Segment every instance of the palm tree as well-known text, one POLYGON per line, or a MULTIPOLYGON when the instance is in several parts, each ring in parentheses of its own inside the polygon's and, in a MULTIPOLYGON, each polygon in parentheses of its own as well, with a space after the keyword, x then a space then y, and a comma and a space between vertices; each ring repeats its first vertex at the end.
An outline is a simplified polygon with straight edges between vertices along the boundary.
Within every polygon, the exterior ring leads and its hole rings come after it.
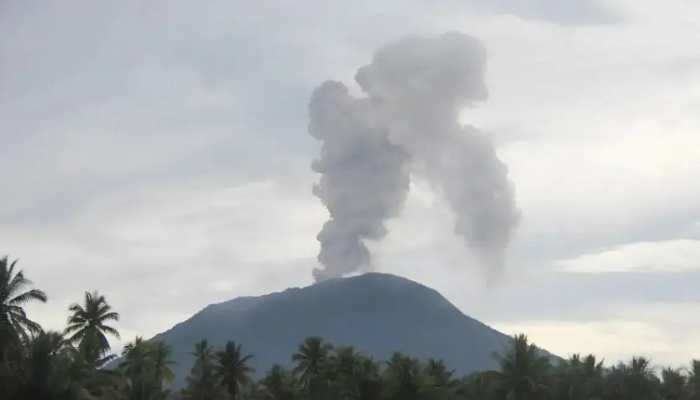
POLYGON ((554 396, 557 400, 577 400, 581 399, 581 392, 583 381, 583 371, 581 367, 581 359, 579 354, 573 354, 566 360, 561 361, 552 371, 552 389, 554 396))
POLYGON ((72 314, 68 319, 68 325, 63 333, 70 336, 70 340, 73 344, 77 344, 80 351, 87 361, 96 367, 100 367, 114 359, 116 355, 107 355, 111 348, 106 336, 108 334, 120 340, 119 332, 105 323, 112 321, 119 321, 119 314, 113 311, 104 296, 95 291, 91 293, 86 292, 83 304, 74 303, 68 307, 72 314))
POLYGON ((214 354, 213 347, 209 345, 208 341, 206 338, 195 344, 194 351, 189 353, 195 357, 194 368, 201 368, 207 365, 211 365, 214 360, 214 354))
POLYGON ((700 359, 692 359, 688 373, 688 377, 687 381, 690 391, 690 395, 692 400, 700 400, 700 359))
POLYGON ((453 379, 454 371, 448 369, 442 360, 437 360, 430 358, 424 368, 424 374, 428 379, 428 388, 425 390, 430 393, 430 397, 434 399, 451 399, 457 391, 457 386, 458 382, 453 379))
POLYGON ((659 391, 660 383, 653 370, 650 360, 644 357, 634 357, 627 363, 621 362, 617 365, 610 368, 606 374, 608 398, 618 400, 649 400, 657 397, 659 391))
POLYGON ((627 370, 628 374, 625 384, 627 395, 630 400, 638 400, 649 399, 653 397, 653 394, 659 383, 651 365, 651 360, 644 357, 633 357, 630 361, 627 370))
POLYGON ((417 400, 426 399, 430 397, 431 379, 423 373, 424 369, 421 364, 417 359, 406 356, 399 352, 395 352, 387 363, 387 369, 385 373, 385 379, 388 391, 387 398, 393 400, 417 400))
POLYGON ((504 391, 508 400, 531 400, 541 398, 548 388, 545 384, 549 368, 549 359, 541 354, 539 349, 534 345, 529 343, 526 335, 521 334, 515 336, 511 347, 505 350, 504 354, 495 353, 494 356, 500 364, 500 389, 504 391))
POLYGON ((295 399, 294 384, 291 374, 283 369, 280 365, 275 364, 268 372, 264 378, 260 381, 262 388, 261 397, 265 400, 291 400, 295 399))
POLYGON ((661 392, 662 396, 665 400, 680 400, 683 394, 684 388, 685 388, 686 378, 679 369, 673 369, 675 368, 664 368, 661 373, 662 381, 662 388, 661 392))
POLYGON ((34 335, 27 344, 27 353, 23 365, 23 384, 17 395, 18 399, 84 399, 89 397, 84 385, 90 376, 80 369, 80 365, 75 363, 73 356, 74 350, 60 332, 48 331, 34 335))
POLYGON ((452 381, 452 377, 454 374, 454 370, 448 370, 443 361, 444 360, 437 360, 430 358, 425 368, 425 374, 433 379, 433 385, 436 387, 447 387, 452 381))
POLYGON ((582 364, 583 372, 586 380, 585 384, 586 388, 585 394, 586 398, 598 398, 602 397, 603 393, 605 369, 603 365, 604 361, 605 360, 597 361, 596 356, 592 354, 590 354, 583 358, 582 364))
POLYGON ((195 360, 190 375, 187 379, 187 392, 191 395, 193 399, 202 400, 213 400, 218 396, 216 377, 214 374, 214 355, 213 348, 209 345, 207 339, 196 342, 194 351, 189 353, 194 356, 195 360))
POLYGON ((344 380, 349 380, 356 376, 360 368, 362 360, 362 355, 351 346, 345 346, 337 349, 334 354, 328 358, 328 366, 326 370, 328 377, 335 377, 344 380))
POLYGON ((162 382, 172 383, 175 377, 174 373, 170 367, 177 364, 176 362, 172 360, 172 351, 170 346, 166 343, 162 341, 156 341, 149 344, 152 346, 150 355, 152 359, 152 373, 156 384, 162 387, 162 382))
POLYGON ((340 393, 335 397, 346 397, 351 393, 357 391, 358 377, 363 359, 362 355, 351 346, 345 346, 337 349, 333 354, 329 356, 321 371, 321 376, 317 379, 326 381, 330 386, 335 386, 331 389, 325 390, 325 396, 331 396, 331 393, 340 393))
POLYGON ((123 360, 118 367, 127 379, 134 399, 146 400, 148 378, 153 370, 153 361, 151 357, 151 346, 141 337, 136 337, 134 342, 127 344, 122 351, 123 360))
POLYGON ((332 345, 326 342, 320 337, 309 337, 300 345, 297 352, 292 355, 292 361, 297 364, 293 371, 299 378, 298 383, 308 392, 311 397, 315 396, 317 391, 317 378, 328 360, 329 354, 332 349, 332 345))
POLYGON ((486 400, 490 398, 503 398, 506 396, 494 391, 494 387, 500 378, 500 374, 495 371, 487 371, 485 372, 475 372, 467 376, 461 380, 461 384, 457 392, 457 394, 468 400, 486 400))
POLYGON ((347 394, 348 399, 353 400, 381 400, 384 389, 383 381, 380 375, 380 365, 371 358, 367 357, 361 357, 361 361, 357 373, 355 380, 354 390, 347 394))
POLYGON ((578 354, 574 354, 569 359, 562 362, 553 370, 554 376, 554 382, 553 390, 557 399, 572 400, 585 400, 602 396, 603 388, 603 378, 604 370, 602 362, 597 362, 595 356, 589 355, 583 358, 578 354))
POLYGON ((627 398, 625 392, 625 383, 628 373, 628 369, 626 363, 621 362, 616 365, 611 366, 607 371, 605 378, 605 396, 606 400, 624 400, 627 398))
POLYGON ((254 356, 250 355, 243 356, 241 344, 236 345, 235 341, 228 341, 223 350, 216 353, 216 364, 214 368, 215 374, 219 379, 220 385, 224 387, 232 400, 239 400, 242 386, 250 382, 249 374, 255 371, 248 364, 249 360, 254 356))
POLYGON ((25 277, 22 270, 15 272, 17 260, 10 263, 7 256, 0 258, 0 358, 0 362, 8 362, 9 352, 14 348, 16 353, 20 352, 19 347, 22 340, 27 341, 29 337, 28 333, 38 334, 42 330, 39 324, 29 319, 24 311, 23 306, 31 301, 47 302, 47 296, 43 291, 36 289, 24 290, 33 283, 25 277))

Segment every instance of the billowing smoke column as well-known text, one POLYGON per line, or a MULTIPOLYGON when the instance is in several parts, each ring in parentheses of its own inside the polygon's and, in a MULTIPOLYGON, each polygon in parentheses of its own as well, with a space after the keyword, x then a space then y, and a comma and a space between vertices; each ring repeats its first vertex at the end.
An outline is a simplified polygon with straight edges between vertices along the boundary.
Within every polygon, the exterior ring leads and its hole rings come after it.
POLYGON ((498 158, 490 139, 472 127, 459 125, 459 112, 473 101, 484 100, 489 96, 484 81, 485 49, 473 37, 451 32, 435 38, 412 37, 380 49, 375 53, 371 64, 359 69, 355 79, 367 97, 359 99, 351 97, 343 83, 327 81, 315 90, 310 101, 310 135, 323 142, 320 158, 312 164, 313 170, 321 174, 320 182, 314 187, 314 193, 328 208, 330 217, 317 237, 322 247, 318 259, 325 268, 314 270, 316 281, 339 276, 369 267, 372 258, 363 241, 382 239, 386 234, 385 221, 399 215, 408 193, 411 173, 428 180, 435 190, 441 193, 456 215, 455 233, 461 236, 480 258, 489 276, 497 275, 502 268, 504 252, 520 219, 512 185, 507 178, 507 168, 498 158))

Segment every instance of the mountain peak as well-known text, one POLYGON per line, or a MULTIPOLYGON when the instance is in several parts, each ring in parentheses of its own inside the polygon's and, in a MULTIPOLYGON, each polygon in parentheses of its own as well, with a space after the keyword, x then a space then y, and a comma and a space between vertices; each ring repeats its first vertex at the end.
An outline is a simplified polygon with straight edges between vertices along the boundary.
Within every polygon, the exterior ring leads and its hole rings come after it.
POLYGON ((448 366, 461 373, 496 367, 490 353, 501 349, 509 341, 507 336, 465 315, 436 291, 411 280, 393 275, 378 273, 369 273, 352 277, 332 279, 303 288, 294 288, 257 297, 241 297, 208 306, 188 320, 157 336, 172 346, 176 362, 176 386, 182 385, 193 360, 188 354, 196 342, 205 338, 218 347, 230 339, 242 344, 245 353, 254 355, 253 365, 260 375, 276 363, 289 367, 291 363, 290 356, 304 339, 310 336, 321 336, 335 345, 353 345, 360 351, 379 359, 388 359, 394 351, 401 351, 412 356, 426 359, 430 357, 442 358, 448 366))

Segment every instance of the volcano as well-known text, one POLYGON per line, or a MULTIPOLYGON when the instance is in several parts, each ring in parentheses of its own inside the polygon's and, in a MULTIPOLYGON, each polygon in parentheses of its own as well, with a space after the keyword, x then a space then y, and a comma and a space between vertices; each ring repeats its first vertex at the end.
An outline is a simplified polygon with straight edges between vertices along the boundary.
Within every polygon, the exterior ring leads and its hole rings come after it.
POLYGON ((176 375, 175 388, 182 387, 193 363, 193 358, 190 354, 196 342, 206 338, 213 346, 220 346, 230 339, 241 343, 245 354, 253 354, 252 365, 260 376, 274 364, 290 367, 292 354, 303 340, 310 336, 320 336, 335 345, 352 345, 358 350, 377 359, 387 360, 395 350, 422 359, 434 358, 441 359, 459 374, 496 368, 496 363, 491 353, 502 350, 511 338, 464 314, 436 291, 413 281, 389 274, 369 273, 364 275, 329 280, 308 287, 287 289, 281 292, 255 297, 242 297, 206 307, 189 319, 154 337, 171 345, 174 359, 179 363, 173 368, 176 375))

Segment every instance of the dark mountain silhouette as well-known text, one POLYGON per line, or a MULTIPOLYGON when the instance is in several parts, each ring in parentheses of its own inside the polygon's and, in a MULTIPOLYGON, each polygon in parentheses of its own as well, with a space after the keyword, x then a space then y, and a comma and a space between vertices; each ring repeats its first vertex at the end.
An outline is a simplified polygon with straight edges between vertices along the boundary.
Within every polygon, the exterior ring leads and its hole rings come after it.
POLYGON ((424 360, 430 357, 443 359, 447 365, 461 374, 497 367, 491 352, 502 350, 508 341, 509 337, 464 314, 436 291, 412 281, 392 275, 372 273, 354 277, 330 280, 304 288, 296 288, 258 297, 243 297, 208 306, 189 319, 156 336, 172 346, 174 359, 179 363, 174 368, 176 375, 175 387, 182 387, 194 360, 189 353, 197 341, 206 338, 217 347, 232 339, 243 344, 244 354, 255 354, 252 363, 259 377, 275 363, 291 366, 290 356, 304 339, 310 336, 321 336, 335 345, 353 345, 361 352, 386 361, 395 350, 424 360))

